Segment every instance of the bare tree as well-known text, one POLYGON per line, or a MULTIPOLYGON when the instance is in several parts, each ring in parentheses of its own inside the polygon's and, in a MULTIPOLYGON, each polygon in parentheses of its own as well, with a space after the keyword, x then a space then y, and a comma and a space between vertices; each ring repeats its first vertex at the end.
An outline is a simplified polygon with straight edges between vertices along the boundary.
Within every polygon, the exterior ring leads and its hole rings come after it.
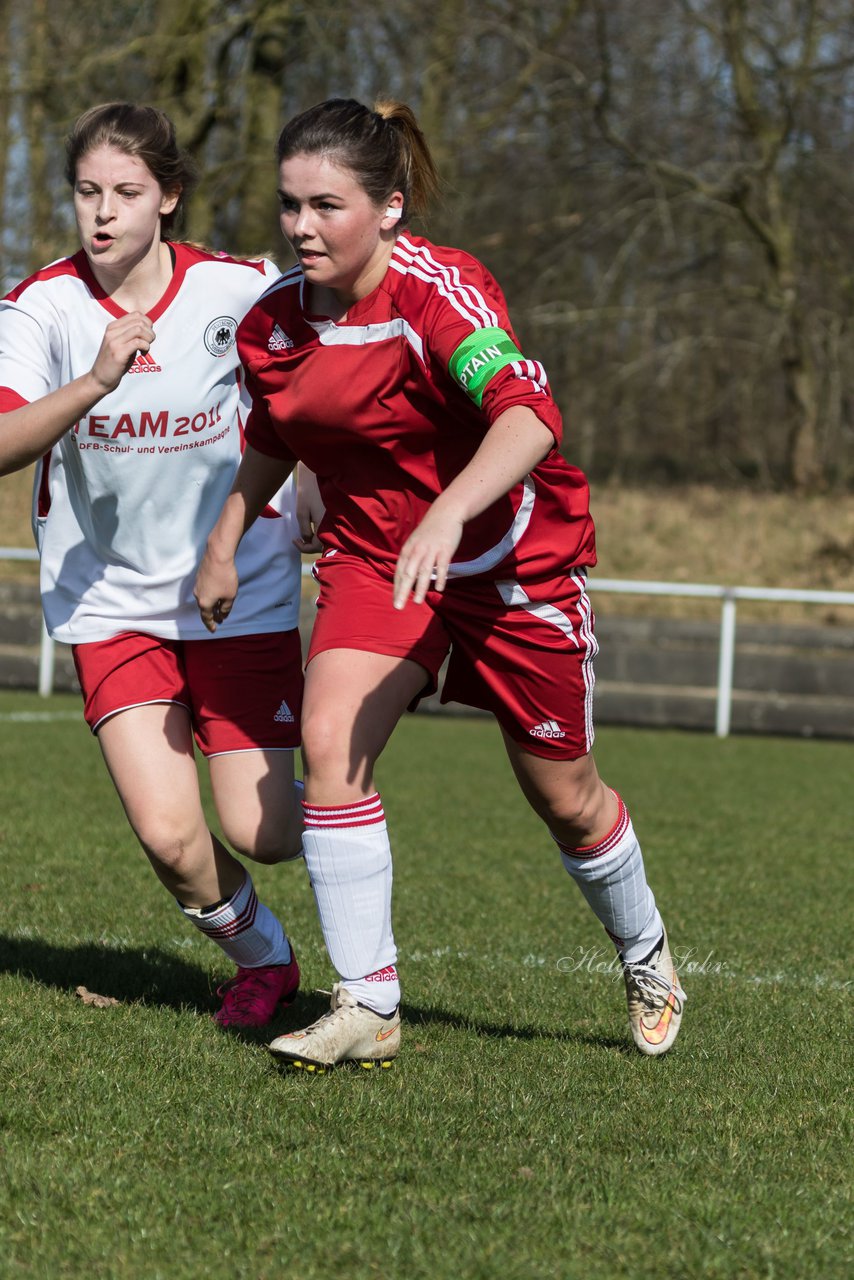
POLYGON ((641 7, 633 0, 542 0, 534 7, 503 0, 157 0, 74 0, 35 0, 25 10, 0 0, 0 206, 4 213, 3 270, 7 281, 76 245, 62 174, 63 139, 74 116, 97 100, 128 98, 153 102, 169 111, 202 173, 185 230, 189 237, 235 253, 272 252, 288 262, 276 221, 274 140, 287 117, 327 96, 400 97, 419 115, 444 177, 444 196, 422 230, 481 256, 503 286, 524 348, 544 362, 567 421, 566 452, 597 476, 728 480, 805 486, 854 480, 854 354, 851 350, 854 171, 854 24, 848 0, 667 0, 641 7))
POLYGON ((667 154, 654 130, 639 137, 619 123, 627 108, 617 106, 613 50, 606 7, 597 0, 600 70, 592 104, 604 138, 671 201, 689 192, 705 209, 723 218, 737 217, 767 266, 757 285, 758 298, 768 314, 767 343, 778 363, 787 404, 786 478, 797 487, 812 488, 823 477, 818 448, 821 390, 816 361, 815 317, 811 314, 802 228, 804 188, 793 179, 798 149, 809 126, 806 104, 811 90, 831 75, 850 70, 854 57, 845 52, 852 19, 844 10, 832 15, 812 0, 775 6, 736 0, 703 5, 679 0, 689 26, 706 38, 699 47, 719 84, 726 84, 728 131, 723 140, 710 136, 716 153, 699 156, 693 166, 667 154))

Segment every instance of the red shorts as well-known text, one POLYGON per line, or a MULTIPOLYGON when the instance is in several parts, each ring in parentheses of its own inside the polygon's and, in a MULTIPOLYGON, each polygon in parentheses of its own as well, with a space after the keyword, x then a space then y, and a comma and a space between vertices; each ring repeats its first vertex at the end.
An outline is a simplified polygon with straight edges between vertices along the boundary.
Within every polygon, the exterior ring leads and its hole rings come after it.
POLYGON ((422 606, 409 601, 403 610, 393 609, 391 580, 361 558, 340 552, 322 557, 313 567, 320 589, 308 660, 326 649, 348 648, 404 657, 420 664, 430 676, 421 697, 435 691, 443 661, 449 657, 441 698, 490 711, 512 740, 534 755, 554 759, 574 759, 587 754, 593 743, 592 705, 594 681, 592 662, 598 649, 594 634, 594 616, 586 590, 586 569, 576 567, 555 578, 525 584, 470 578, 451 579, 442 594, 431 590, 422 606))
POLYGON ((197 745, 205 756, 245 750, 293 750, 299 746, 303 677, 299 631, 183 641, 160 638, 137 632, 125 632, 104 641, 74 645, 73 655, 85 703, 85 719, 94 734, 105 720, 123 710, 152 703, 176 703, 188 709, 197 745))

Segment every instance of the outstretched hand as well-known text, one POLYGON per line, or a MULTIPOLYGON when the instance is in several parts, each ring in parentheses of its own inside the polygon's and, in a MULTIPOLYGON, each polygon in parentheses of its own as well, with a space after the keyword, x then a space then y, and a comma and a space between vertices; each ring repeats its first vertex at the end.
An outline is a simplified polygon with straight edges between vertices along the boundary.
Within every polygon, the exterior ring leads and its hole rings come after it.
POLYGON ((454 515, 444 514, 434 505, 403 545, 396 565, 394 581, 394 608, 403 609, 410 595, 416 604, 422 603, 430 589, 442 592, 445 587, 452 558, 462 538, 463 521, 454 515))

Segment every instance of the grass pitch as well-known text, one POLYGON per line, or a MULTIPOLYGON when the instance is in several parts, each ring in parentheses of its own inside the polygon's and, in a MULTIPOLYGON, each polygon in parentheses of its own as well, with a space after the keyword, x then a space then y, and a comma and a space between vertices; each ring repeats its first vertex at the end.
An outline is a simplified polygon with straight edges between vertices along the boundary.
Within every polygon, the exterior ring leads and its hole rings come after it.
MULTIPOLYGON (((401 724, 378 773, 395 849, 395 913, 407 1030, 401 1056, 389 1072, 342 1069, 322 1077, 283 1073, 262 1047, 269 1036, 224 1035, 210 1019, 214 988, 228 973, 214 947, 185 924, 136 847, 75 699, 0 693, 1 847, 5 871, 0 922, 0 1275, 181 1280, 185 1277, 479 1280, 841 1277, 851 1275, 850 1222, 850 860, 854 821, 851 745, 618 730, 600 731, 596 752, 603 775, 625 795, 645 848, 648 871, 681 963, 689 1002, 678 1046, 663 1060, 642 1059, 629 1046, 622 984, 613 969, 609 944, 564 872, 550 841, 519 798, 490 721, 421 716, 401 724), (74 993, 79 985, 119 1001, 107 1009, 88 1007, 74 993)), ((304 995, 269 1034, 317 1017, 332 981, 302 864, 254 871, 260 893, 287 921, 304 971, 304 995)))

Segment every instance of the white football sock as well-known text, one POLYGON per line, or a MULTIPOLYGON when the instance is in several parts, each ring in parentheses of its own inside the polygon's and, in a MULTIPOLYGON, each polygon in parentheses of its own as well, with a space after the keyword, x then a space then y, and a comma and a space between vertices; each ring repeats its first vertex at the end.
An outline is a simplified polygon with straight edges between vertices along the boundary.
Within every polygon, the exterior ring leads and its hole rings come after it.
POLYGON ((588 904, 614 942, 623 960, 628 963, 634 963, 646 957, 661 937, 664 927, 651 890, 646 880, 641 850, 626 808, 621 798, 617 796, 619 807, 617 822, 604 839, 595 845, 572 848, 553 835, 566 869, 579 886, 588 904))
POLYGON ((257 897, 250 875, 247 871, 243 883, 230 899, 208 912, 203 908, 189 908, 179 904, 183 913, 203 933, 218 945, 236 966, 249 968, 289 964, 292 954, 288 939, 279 920, 257 897))
POLYGON ((327 951, 347 990, 360 1002, 383 1014, 392 1011, 400 1001, 400 987, 395 967, 397 956, 391 925, 392 863, 386 823, 379 793, 347 805, 322 807, 304 803, 305 827, 303 841, 305 859, 317 906, 327 951))

